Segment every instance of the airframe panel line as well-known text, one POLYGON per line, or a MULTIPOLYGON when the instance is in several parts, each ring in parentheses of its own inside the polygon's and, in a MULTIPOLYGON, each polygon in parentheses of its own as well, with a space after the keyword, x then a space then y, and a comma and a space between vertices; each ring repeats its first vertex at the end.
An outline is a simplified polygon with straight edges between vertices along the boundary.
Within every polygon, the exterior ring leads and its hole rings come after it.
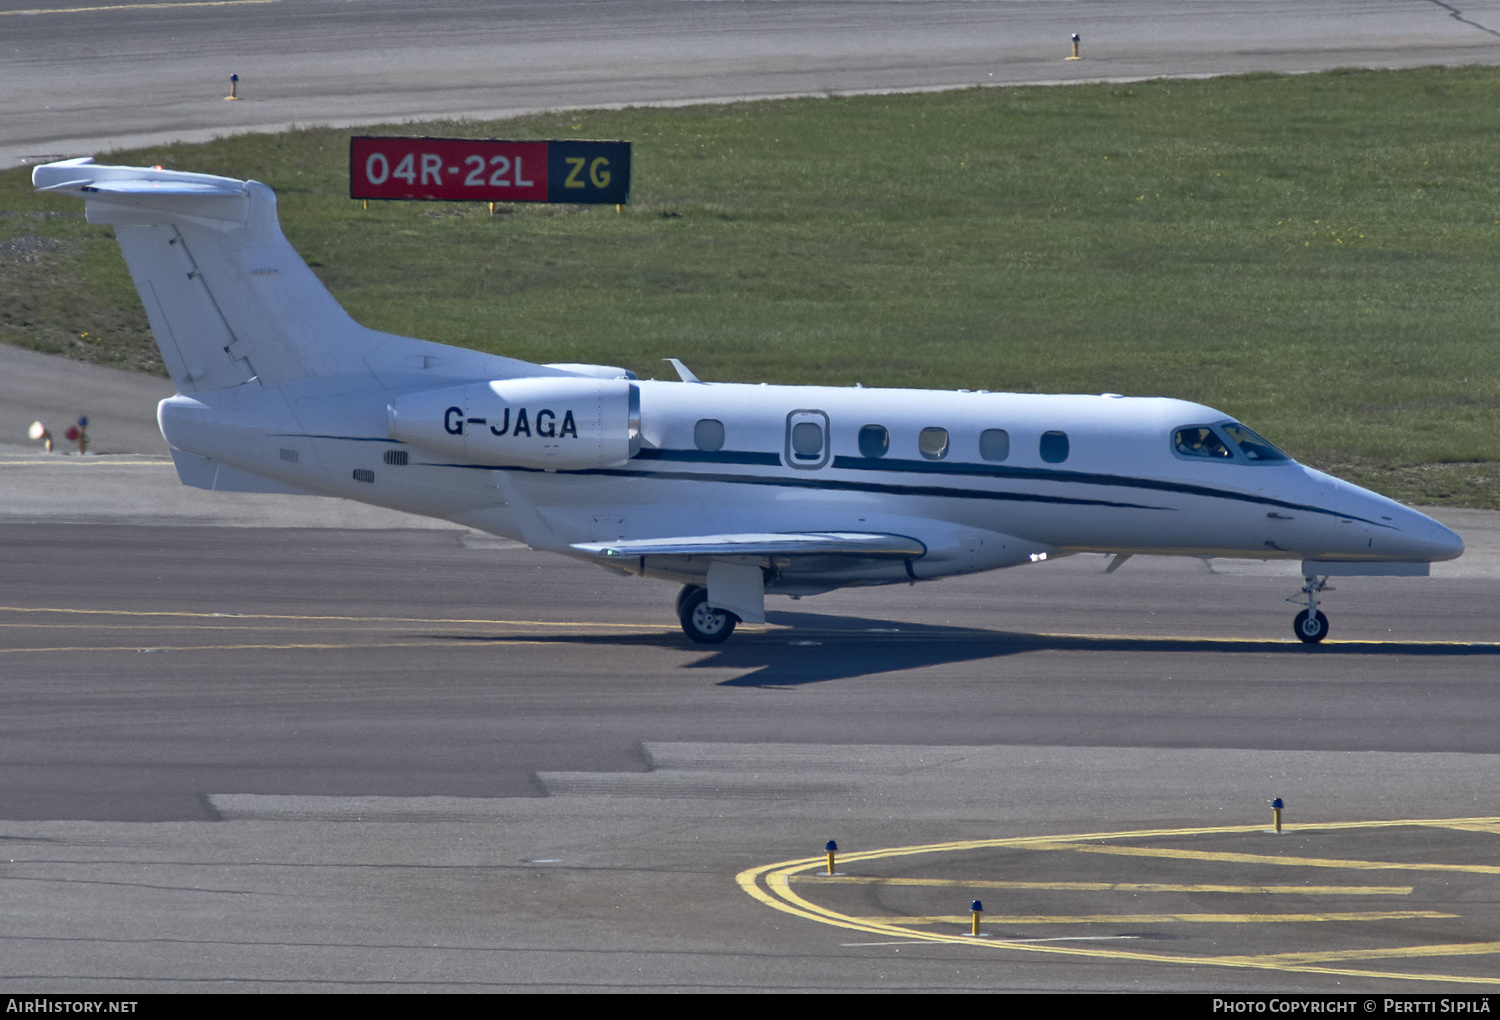
MULTIPOLYGON (((1125 961, 1224 967, 1411 981, 1492 984, 1492 977, 1379 971, 1321 966, 1316 963, 1346 960, 1447 956, 1483 956, 1500 954, 1500 942, 1485 942, 1252 956, 1187 957, 1109 949, 1037 944, 1036 940, 975 939, 971 936, 923 932, 899 925, 903 918, 866 918, 843 914, 810 902, 790 889, 794 875, 799 882, 814 876, 800 874, 827 864, 822 856, 776 863, 748 869, 736 875, 736 883, 756 900, 775 909, 809 920, 915 942, 944 943, 1125 961)), ((844 863, 974 849, 1001 848, 1103 850, 1077 843, 1083 839, 1113 839, 1257 832, 1265 827, 1253 825, 1148 830, 960 841, 843 854, 844 863)), ((1416 827, 1449 827, 1468 832, 1500 822, 1494 817, 1423 819, 1329 823, 1300 826, 1303 831, 1416 827)), ((1500 873, 1500 868, 1476 865, 1412 865, 1310 858, 1298 859, 1307 866, 1342 867, 1384 867, 1500 873)), ((1173 851, 1172 855, 1214 860, 1227 858, 1284 863, 1290 859, 1173 851)), ((1403 912, 1402 916, 1459 916, 1403 912)), ((954 917, 954 923, 965 923, 969 918, 954 917)), ((1105 916, 1103 920, 1118 921, 1123 918, 1105 916)))

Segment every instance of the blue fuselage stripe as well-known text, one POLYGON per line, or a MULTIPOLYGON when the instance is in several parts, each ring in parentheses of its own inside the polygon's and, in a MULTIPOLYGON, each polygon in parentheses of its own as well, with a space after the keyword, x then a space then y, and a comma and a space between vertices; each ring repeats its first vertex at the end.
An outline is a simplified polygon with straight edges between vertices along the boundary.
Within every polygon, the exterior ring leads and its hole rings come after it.
MULTIPOLYGON (((936 475, 954 479, 985 479, 1126 488, 1240 502, 1354 520, 1380 527, 1391 526, 1322 507, 1204 485, 1141 477, 1054 469, 981 464, 835 456, 830 469, 854 472, 936 475)), ((879 494, 1172 511, 1176 508, 1135 502, 943 485, 837 479, 807 474, 776 475, 624 468, 594 468, 556 472, 569 475, 591 475, 861 492, 879 494)), ((632 462, 653 461, 734 466, 780 466, 779 454, 748 451, 709 451, 647 448, 633 458, 632 462)), ((425 466, 491 470, 538 472, 542 469, 493 465, 428 462, 425 466)), ((360 437, 309 437, 359 441, 360 437)))

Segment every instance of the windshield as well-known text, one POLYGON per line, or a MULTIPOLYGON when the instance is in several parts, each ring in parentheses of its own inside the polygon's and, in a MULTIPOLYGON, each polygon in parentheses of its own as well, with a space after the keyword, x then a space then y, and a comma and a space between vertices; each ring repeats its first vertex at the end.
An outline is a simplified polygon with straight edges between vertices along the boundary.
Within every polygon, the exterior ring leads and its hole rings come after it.
POLYGON ((1182 456, 1229 460, 1234 456, 1220 438, 1209 426, 1191 426, 1178 429, 1174 434, 1173 440, 1176 451, 1182 456))
POLYGON ((1258 462, 1279 461, 1290 460, 1288 456, 1255 432, 1238 423, 1226 422, 1219 426, 1239 448, 1247 459, 1258 462))

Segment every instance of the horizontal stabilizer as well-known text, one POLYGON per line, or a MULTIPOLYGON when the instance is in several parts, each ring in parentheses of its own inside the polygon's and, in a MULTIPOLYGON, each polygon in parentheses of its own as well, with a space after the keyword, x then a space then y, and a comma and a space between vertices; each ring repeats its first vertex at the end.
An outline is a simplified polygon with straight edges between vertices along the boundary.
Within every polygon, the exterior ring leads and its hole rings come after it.
POLYGON ((805 533, 757 533, 714 535, 572 544, 572 548, 607 558, 650 556, 701 556, 846 555, 867 558, 915 558, 926 554, 926 546, 918 540, 906 536, 872 533, 809 532, 805 533))
POLYGON ((127 167, 95 164, 88 157, 41 165, 33 169, 33 184, 37 191, 73 193, 80 197, 117 195, 124 196, 150 195, 192 197, 237 196, 246 194, 247 182, 219 176, 166 170, 161 168, 127 167))
POLYGON ((70 179, 43 186, 38 186, 34 189, 39 192, 49 192, 75 190, 80 192, 93 182, 89 179, 81 179, 75 180, 70 179))
POLYGON ((243 186, 232 187, 227 185, 209 184, 175 181, 105 180, 101 181, 84 181, 61 187, 75 187, 86 193, 109 193, 135 195, 143 194, 196 196, 201 195, 237 195, 245 193, 243 186))

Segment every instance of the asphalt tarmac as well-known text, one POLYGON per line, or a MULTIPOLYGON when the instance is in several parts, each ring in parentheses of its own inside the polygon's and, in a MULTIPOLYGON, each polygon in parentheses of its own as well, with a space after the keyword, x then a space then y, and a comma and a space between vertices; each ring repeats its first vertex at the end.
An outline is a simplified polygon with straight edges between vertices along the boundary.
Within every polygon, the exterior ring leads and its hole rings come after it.
POLYGON ((152 3, 0 1, 0 168, 177 139, 197 141, 232 132, 321 124, 343 126, 444 117, 492 118, 541 109, 719 101, 734 98, 964 87, 991 84, 1314 70, 1334 67, 1490 63, 1500 61, 1500 0, 1197 0, 1169 4, 1158 0, 893 0, 748 0, 742 3, 695 0, 173 0, 152 3), (1081 34, 1080 61, 1068 61, 1074 32, 1081 34), (226 102, 232 74, 238 74, 237 102, 226 102))
MULTIPOLYGON (((88 413, 99 457, 0 445, 0 981, 5 992, 655 990, 1476 992, 1497 985, 1500 677, 1500 514, 1433 510, 1467 539, 1468 553, 1427 578, 1348 578, 1325 601, 1333 636, 1312 650, 1291 637, 1294 567, 1138 557, 1106 576, 1103 557, 1078 557, 970 578, 772 603, 767 627, 743 629, 722 649, 691 646, 676 629, 668 586, 628 579, 471 532, 333 500, 199 492, 179 486, 150 424, 161 381, 0 351, 0 444, 35 416, 62 423, 88 413), (834 877, 821 877, 826 840, 841 847, 834 877), (969 938, 971 900, 983 900, 982 938, 969 938), (1272 832, 1273 797, 1284 798, 1283 833, 1272 832)), ((28 15, 0 0, 0 165, 132 141, 271 125, 580 105, 1027 80, 1495 60, 1500 5, 1421 2, 718 4, 267 3, 28 15), (242 74, 242 104, 219 99, 229 69, 242 74), (1084 33, 1084 62, 1063 63, 1069 31, 1084 33)))
POLYGON ((1284 566, 1137 558, 1110 576, 1097 555, 924 585, 773 601, 766 628, 744 628, 723 648, 692 646, 674 626, 670 587, 539 554, 492 537, 323 499, 203 493, 178 486, 161 456, 50 456, 0 447, 0 685, 0 881, 7 890, 0 983, 15 991, 93 993, 180 990, 946 990, 1473 991, 1492 986, 1500 896, 1493 846, 1500 829, 1500 642, 1492 608, 1500 560, 1500 514, 1440 513, 1469 539, 1470 554, 1426 579, 1348 579, 1326 600, 1334 635, 1314 650, 1291 638, 1293 575, 1284 566), (829 838, 850 855, 841 879, 816 877, 829 838), (987 903, 984 940, 964 939, 971 899, 987 903), (1287 803, 1285 833, 1269 833, 1273 796, 1287 803))

